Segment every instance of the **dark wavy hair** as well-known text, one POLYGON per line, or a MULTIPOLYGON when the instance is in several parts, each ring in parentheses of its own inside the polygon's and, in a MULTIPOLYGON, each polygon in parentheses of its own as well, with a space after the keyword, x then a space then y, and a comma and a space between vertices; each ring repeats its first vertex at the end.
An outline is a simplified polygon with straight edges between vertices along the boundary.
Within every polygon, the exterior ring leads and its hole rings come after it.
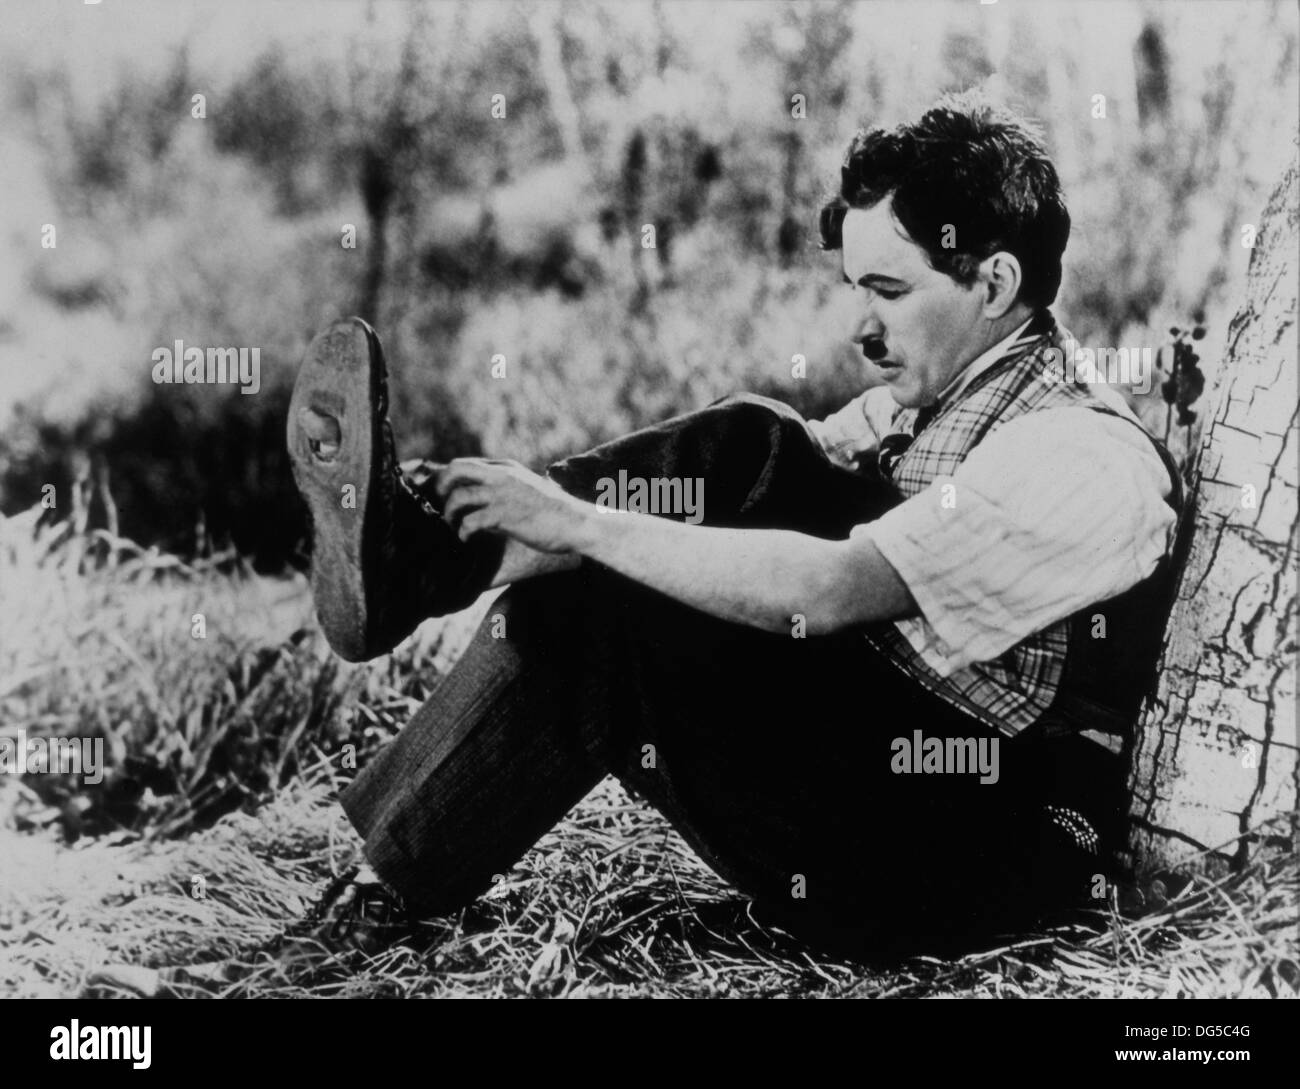
POLYGON ((893 215, 925 253, 931 266, 965 287, 974 282, 979 264, 999 249, 1014 254, 1022 265, 1020 298, 1036 308, 1052 304, 1061 282, 1061 259, 1069 235, 1070 219, 1056 171, 1035 128, 1024 117, 988 102, 979 92, 942 97, 920 120, 890 129, 861 130, 851 142, 842 167, 840 191, 819 213, 822 250, 841 249, 843 219, 849 208, 868 209, 890 196, 893 215), (955 228, 952 248, 943 247, 945 226, 955 228))

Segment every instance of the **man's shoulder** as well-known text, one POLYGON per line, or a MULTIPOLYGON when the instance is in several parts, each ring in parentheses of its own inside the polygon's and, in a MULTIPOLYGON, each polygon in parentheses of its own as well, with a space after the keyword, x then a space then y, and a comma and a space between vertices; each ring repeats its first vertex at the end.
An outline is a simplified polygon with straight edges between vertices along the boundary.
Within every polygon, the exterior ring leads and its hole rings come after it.
POLYGON ((1148 478, 1164 498, 1174 491, 1169 464, 1157 449, 1158 439, 1149 432, 1119 394, 1111 391, 1122 407, 1112 407, 1108 398, 1098 398, 1100 404, 1079 403, 1049 406, 1009 419, 976 448, 983 458, 1008 459, 1031 458, 1042 468, 1088 465, 1090 473, 1103 478, 1138 475, 1148 478))

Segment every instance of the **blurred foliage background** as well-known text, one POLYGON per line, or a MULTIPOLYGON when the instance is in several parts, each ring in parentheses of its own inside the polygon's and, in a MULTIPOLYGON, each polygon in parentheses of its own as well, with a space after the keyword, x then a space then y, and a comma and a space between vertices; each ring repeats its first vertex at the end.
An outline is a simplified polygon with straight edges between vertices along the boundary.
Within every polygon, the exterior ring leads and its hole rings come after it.
MULTIPOLYGON (((1085 344, 1157 348, 1194 314, 1210 329, 1203 350, 1211 369, 1239 295, 1250 250, 1240 242, 1282 169, 1297 131, 1297 7, 1275 2, 889 3, 459 2, 399 3, 115 2, 53 5, 9 1, 0 47, 0 511, 28 509, 53 482, 63 516, 77 496, 82 517, 187 555, 232 544, 268 571, 302 559, 306 526, 283 452, 284 415, 296 365, 313 333, 333 318, 356 312, 376 324, 388 348, 401 457, 488 453, 535 465, 742 388, 769 393, 814 416, 833 410, 867 384, 834 258, 816 251, 815 217, 854 129, 912 118, 942 92, 978 84, 1039 119, 1061 170, 1074 223, 1057 315, 1085 344), (152 384, 150 353, 179 339, 189 345, 261 348, 262 391, 152 384), (807 357, 807 378, 791 378, 793 355, 807 357), (43 225, 56 226, 57 248, 41 247, 43 225), (656 249, 642 248, 643 224, 656 226, 656 249), (506 378, 490 376, 496 354, 506 356, 506 378), (806 117, 791 116, 794 94, 805 96, 806 117), (493 95, 504 95, 506 117, 492 117, 493 95), (344 225, 356 227, 356 248, 342 246, 344 225)), ((1164 418, 1158 380, 1137 404, 1157 429, 1164 418)))

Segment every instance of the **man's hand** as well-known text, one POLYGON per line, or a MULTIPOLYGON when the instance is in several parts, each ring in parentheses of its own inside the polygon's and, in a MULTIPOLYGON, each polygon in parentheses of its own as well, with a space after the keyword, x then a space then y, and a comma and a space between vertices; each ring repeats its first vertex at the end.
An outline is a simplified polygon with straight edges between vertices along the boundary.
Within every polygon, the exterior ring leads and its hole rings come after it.
POLYGON ((463 541, 476 532, 487 531, 499 533, 539 551, 550 553, 564 553, 578 551, 591 507, 564 492, 558 485, 513 461, 497 459, 457 458, 436 472, 434 486, 443 503, 443 514, 463 541))

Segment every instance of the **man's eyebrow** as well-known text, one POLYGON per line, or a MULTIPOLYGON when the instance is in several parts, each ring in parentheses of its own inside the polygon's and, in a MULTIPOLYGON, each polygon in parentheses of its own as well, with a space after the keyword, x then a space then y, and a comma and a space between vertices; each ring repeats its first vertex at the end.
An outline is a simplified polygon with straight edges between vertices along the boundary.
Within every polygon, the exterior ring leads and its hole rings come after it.
MULTIPOLYGON (((864 275, 857 281, 857 285, 865 287, 878 286, 908 286, 907 281, 901 279, 880 274, 869 273, 864 275)), ((843 282, 851 285, 855 283, 843 272, 843 282)))

